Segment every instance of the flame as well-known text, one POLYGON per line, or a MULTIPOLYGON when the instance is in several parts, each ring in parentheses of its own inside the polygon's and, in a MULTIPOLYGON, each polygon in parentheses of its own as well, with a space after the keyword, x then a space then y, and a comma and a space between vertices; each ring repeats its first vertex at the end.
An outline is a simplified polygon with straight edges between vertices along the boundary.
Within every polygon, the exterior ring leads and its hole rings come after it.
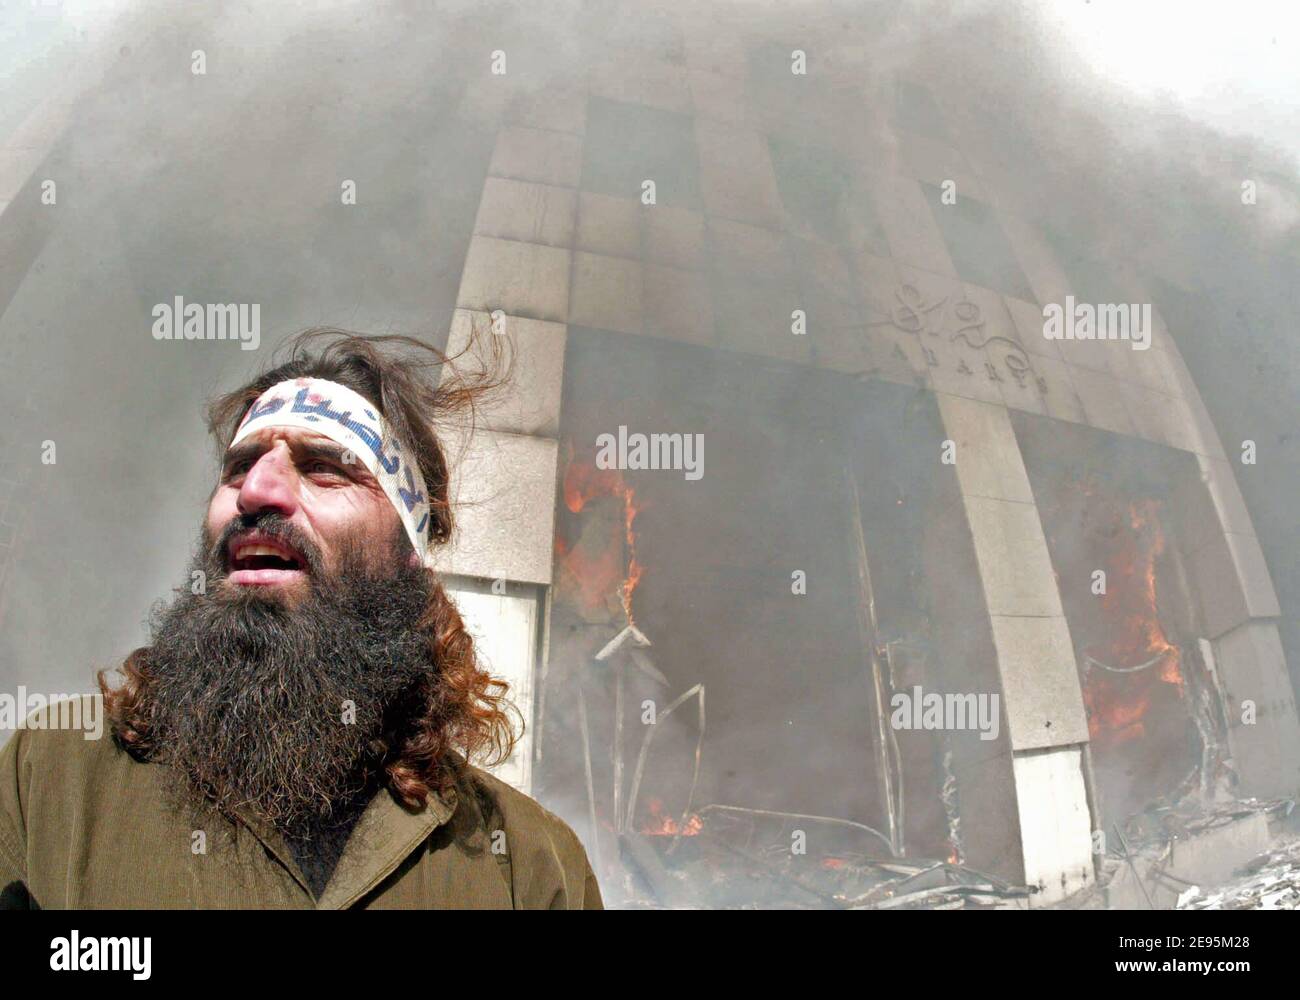
POLYGON ((1098 660, 1116 668, 1131 668, 1158 658, 1159 664, 1133 674, 1113 674, 1093 669, 1084 690, 1091 739, 1112 746, 1145 736, 1144 719, 1158 683, 1173 685, 1182 693, 1184 681, 1180 668, 1180 650, 1168 640, 1158 615, 1155 563, 1167 544, 1158 519, 1159 501, 1148 499, 1132 503, 1113 518, 1114 542, 1105 558, 1106 592, 1100 599, 1107 624, 1107 640, 1087 651, 1098 660))
POLYGON ((621 579, 618 589, 627 624, 636 624, 632 608, 633 594, 644 573, 644 567, 638 557, 634 521, 645 505, 638 503, 635 490, 626 483, 620 470, 597 468, 593 461, 574 460, 571 442, 567 445, 568 459, 562 484, 564 503, 570 512, 579 515, 590 501, 602 497, 613 497, 621 501, 623 508, 623 541, 627 557, 625 570, 619 546, 611 544, 594 557, 584 556, 576 550, 571 551, 562 538, 556 538, 556 556, 565 562, 578 584, 582 600, 590 607, 597 606, 613 584, 621 579))
POLYGON ((649 802, 650 819, 642 829, 641 833, 652 836, 696 836, 702 831, 703 825, 701 817, 697 814, 690 814, 684 826, 671 816, 664 812, 662 801, 653 797, 649 802))

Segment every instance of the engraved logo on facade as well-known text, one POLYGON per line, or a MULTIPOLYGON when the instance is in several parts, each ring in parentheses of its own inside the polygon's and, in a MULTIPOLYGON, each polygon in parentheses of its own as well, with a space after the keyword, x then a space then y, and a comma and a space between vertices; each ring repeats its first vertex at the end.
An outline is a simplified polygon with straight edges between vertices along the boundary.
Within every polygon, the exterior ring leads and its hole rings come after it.
MULTIPOLYGON (((994 383, 1004 382, 1009 378, 1022 388, 1033 385, 1040 394, 1047 395, 1047 381, 1034 370, 1031 357, 1021 344, 1006 336, 988 333, 982 311, 977 303, 949 295, 929 300, 914 285, 904 284, 895 289, 888 319, 876 321, 869 326, 888 326, 895 332, 914 336, 928 367, 937 368, 946 367, 935 347, 940 344, 962 345, 970 350, 957 349, 955 365, 949 356, 947 367, 964 376, 977 377, 982 366, 984 377, 994 383), (983 359, 971 357, 977 352, 985 353, 983 359)), ((910 364, 911 360, 899 339, 894 339, 894 356, 910 364)))

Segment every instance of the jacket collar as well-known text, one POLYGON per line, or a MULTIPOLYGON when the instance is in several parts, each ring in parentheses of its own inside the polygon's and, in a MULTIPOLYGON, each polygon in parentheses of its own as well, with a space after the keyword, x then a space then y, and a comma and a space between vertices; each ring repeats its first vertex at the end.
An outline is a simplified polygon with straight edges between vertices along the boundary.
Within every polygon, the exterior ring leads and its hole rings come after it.
MULTIPOLYGON (((402 805, 387 788, 381 788, 372 798, 352 832, 338 863, 319 900, 314 901, 317 909, 343 909, 352 905, 384 880, 439 827, 450 820, 457 808, 458 798, 455 787, 445 793, 431 792, 423 806, 413 810, 402 805)), ((235 810, 240 820, 275 857, 310 898, 311 891, 281 833, 247 809, 242 807, 235 810)))

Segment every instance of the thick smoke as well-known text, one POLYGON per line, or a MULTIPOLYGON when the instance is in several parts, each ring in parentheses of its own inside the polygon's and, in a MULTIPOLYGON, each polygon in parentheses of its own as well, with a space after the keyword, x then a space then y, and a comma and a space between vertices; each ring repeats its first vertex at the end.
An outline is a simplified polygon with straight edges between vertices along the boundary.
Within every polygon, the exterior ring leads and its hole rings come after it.
MULTIPOLYGON (((1300 669, 1295 391, 1300 361, 1291 327, 1300 311, 1300 186, 1294 159, 1263 136, 1224 135, 1167 98, 1140 98, 1096 74, 1036 6, 998 3, 841 2, 499 3, 394 1, 303 5, 121 5, 115 20, 43 5, 12 42, 12 82, 0 97, 0 129, 14 130, 53 93, 69 117, 25 188, 0 208, 0 241, 26 262, 0 286, 0 402, 9 431, 0 438, 0 479, 17 485, 0 518, 0 688, 89 691, 92 673, 143 642, 148 605, 166 593, 183 562, 215 469, 199 418, 203 399, 254 369, 283 337, 315 323, 445 340, 499 121, 526 105, 559 109, 597 67, 621 64, 630 51, 724 76, 740 68, 776 119, 870 155, 887 172, 905 155, 894 127, 898 77, 923 85, 960 130, 994 151, 998 208, 1052 234, 1052 249, 1073 275, 1162 273, 1182 292, 1168 301, 1193 304, 1166 316, 1231 458, 1243 439, 1259 443, 1260 463, 1237 471, 1283 607, 1281 625, 1292 670, 1300 669), (179 295, 192 302, 260 302, 262 347, 157 341, 150 334, 152 308, 179 295), (764 44, 781 57, 805 49, 810 72, 797 96, 747 67, 747 53, 764 44), (58 200, 38 218, 18 209, 46 177, 57 180, 58 200), (511 70, 498 82, 484 72, 490 52, 505 50, 511 70), (69 95, 62 80, 81 62, 96 67, 69 95), (709 45, 683 40, 680 23, 708 26, 709 45), (357 205, 340 206, 343 181, 356 182, 357 205), (57 463, 39 463, 44 441, 56 442, 57 463), (1244 181, 1257 185, 1257 204, 1242 205, 1244 181), (206 58, 206 74, 192 73, 196 49, 206 58)), ((787 435, 783 412, 772 411, 753 430, 760 439, 787 435)), ((649 399, 660 389, 650 368, 639 390, 649 399)), ((677 691, 696 679, 687 670, 672 678, 677 691)), ((585 799, 561 810, 581 817, 585 799)))

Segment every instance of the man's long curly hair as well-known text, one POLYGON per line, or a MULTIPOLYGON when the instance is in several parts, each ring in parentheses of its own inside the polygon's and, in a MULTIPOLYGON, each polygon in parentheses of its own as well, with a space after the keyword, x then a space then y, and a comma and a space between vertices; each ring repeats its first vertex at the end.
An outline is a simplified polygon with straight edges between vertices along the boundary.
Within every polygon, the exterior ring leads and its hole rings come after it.
MULTIPOLYGON (((453 530, 453 514, 449 496, 449 458, 436 429, 468 414, 471 428, 477 404, 507 381, 509 372, 496 337, 471 338, 465 350, 452 357, 417 339, 397 335, 365 336, 338 329, 317 327, 303 332, 287 343, 287 359, 241 387, 210 402, 206 421, 220 458, 224 454, 250 405, 267 389, 290 378, 317 377, 342 384, 369 400, 383 415, 391 433, 415 454, 429 493, 430 513, 428 528, 430 548, 448 542, 453 530), (474 352, 474 364, 462 367, 455 363, 479 343, 487 344, 488 352, 474 352)), ((479 668, 473 641, 454 603, 436 578, 418 628, 427 635, 432 670, 421 679, 415 700, 424 707, 383 739, 383 768, 389 789, 407 808, 423 807, 431 791, 444 792, 456 784, 463 758, 490 765, 507 759, 523 729, 511 719, 519 714, 507 700, 508 685, 479 668)), ((132 651, 118 671, 124 679, 114 688, 101 670, 97 677, 114 735, 133 756, 148 760, 156 748, 147 718, 152 686, 148 646, 132 651)))

